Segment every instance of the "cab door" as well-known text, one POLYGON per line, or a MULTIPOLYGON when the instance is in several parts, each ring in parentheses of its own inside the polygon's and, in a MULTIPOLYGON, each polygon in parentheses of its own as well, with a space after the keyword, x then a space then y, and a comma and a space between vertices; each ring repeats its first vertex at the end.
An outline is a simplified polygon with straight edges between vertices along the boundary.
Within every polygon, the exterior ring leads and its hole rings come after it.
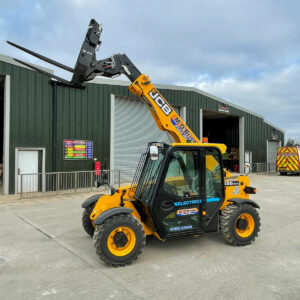
POLYGON ((201 209, 201 195, 204 191, 202 186, 201 175, 201 165, 203 165, 204 158, 198 147, 190 150, 173 148, 167 157, 163 172, 155 199, 152 208, 153 212, 152 214, 161 236, 166 237, 176 235, 188 234, 192 232, 202 231, 202 227, 200 215, 201 209))
POLYGON ((204 162, 205 168, 203 168, 204 173, 203 176, 203 185, 205 185, 204 192, 202 199, 202 223, 204 231, 217 231, 218 227, 219 209, 223 202, 225 198, 224 178, 223 169, 223 164, 222 155, 219 149, 214 147, 208 147, 203 149, 205 157, 204 162))
POLYGON ((190 234, 206 231, 218 231, 218 211, 224 200, 224 184, 222 158, 220 151, 216 148, 210 147, 199 147, 191 148, 187 150, 183 148, 173 148, 170 152, 163 166, 163 171, 155 198, 151 209, 153 218, 156 224, 157 229, 162 238, 172 236, 190 234))

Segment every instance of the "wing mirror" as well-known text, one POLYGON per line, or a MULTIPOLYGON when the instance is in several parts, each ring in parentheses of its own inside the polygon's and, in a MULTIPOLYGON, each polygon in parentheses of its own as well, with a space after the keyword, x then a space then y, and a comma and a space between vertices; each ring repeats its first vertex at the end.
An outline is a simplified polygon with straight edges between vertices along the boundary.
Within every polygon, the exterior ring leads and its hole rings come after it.
POLYGON ((158 151, 158 147, 153 145, 154 146, 150 146, 150 158, 153 162, 154 161, 158 160, 159 155, 158 151))

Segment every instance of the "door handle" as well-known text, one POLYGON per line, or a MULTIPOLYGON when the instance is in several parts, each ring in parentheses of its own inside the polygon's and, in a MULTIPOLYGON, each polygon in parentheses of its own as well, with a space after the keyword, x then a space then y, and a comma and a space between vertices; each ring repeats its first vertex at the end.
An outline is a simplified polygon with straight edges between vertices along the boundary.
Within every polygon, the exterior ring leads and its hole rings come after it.
POLYGON ((161 209, 165 211, 167 211, 172 210, 174 206, 173 202, 169 200, 166 200, 162 202, 161 205, 161 209))

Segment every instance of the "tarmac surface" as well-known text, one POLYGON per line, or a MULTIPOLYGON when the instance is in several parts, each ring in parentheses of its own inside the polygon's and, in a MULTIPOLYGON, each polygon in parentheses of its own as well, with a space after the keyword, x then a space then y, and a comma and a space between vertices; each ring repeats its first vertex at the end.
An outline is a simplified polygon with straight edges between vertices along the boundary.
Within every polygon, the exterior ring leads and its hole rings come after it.
POLYGON ((251 185, 257 187, 258 194, 250 197, 261 205, 260 213, 262 226, 259 236, 253 244, 245 247, 234 247, 223 242, 217 233, 204 234, 197 237, 187 237, 168 240, 164 243, 152 237, 148 238, 143 253, 133 265, 121 268, 113 268, 106 265, 99 260, 93 247, 92 240, 83 230, 81 225, 82 203, 91 194, 79 194, 29 200, 22 200, 12 197, 1 197, 0 202, 0 299, 162 299, 300 299, 300 176, 281 176, 251 175, 251 185))

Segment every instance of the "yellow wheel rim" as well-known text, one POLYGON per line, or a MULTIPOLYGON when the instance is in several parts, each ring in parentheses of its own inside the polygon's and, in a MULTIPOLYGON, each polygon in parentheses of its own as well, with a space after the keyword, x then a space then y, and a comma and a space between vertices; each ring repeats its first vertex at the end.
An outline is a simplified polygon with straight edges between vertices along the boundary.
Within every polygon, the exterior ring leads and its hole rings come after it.
POLYGON ((252 216, 253 215, 247 214, 249 213, 244 213, 239 216, 236 222, 236 227, 235 229, 237 234, 241 237, 246 238, 250 236, 253 232, 255 227, 255 222, 252 216), (239 222, 243 222, 247 224, 245 229, 241 229, 237 226, 239 222))
POLYGON ((132 229, 128 228, 130 227, 125 227, 121 226, 123 227, 118 227, 113 230, 109 235, 107 241, 107 247, 111 254, 115 255, 116 256, 123 256, 127 255, 134 249, 136 242, 136 238, 135 234, 132 229))

